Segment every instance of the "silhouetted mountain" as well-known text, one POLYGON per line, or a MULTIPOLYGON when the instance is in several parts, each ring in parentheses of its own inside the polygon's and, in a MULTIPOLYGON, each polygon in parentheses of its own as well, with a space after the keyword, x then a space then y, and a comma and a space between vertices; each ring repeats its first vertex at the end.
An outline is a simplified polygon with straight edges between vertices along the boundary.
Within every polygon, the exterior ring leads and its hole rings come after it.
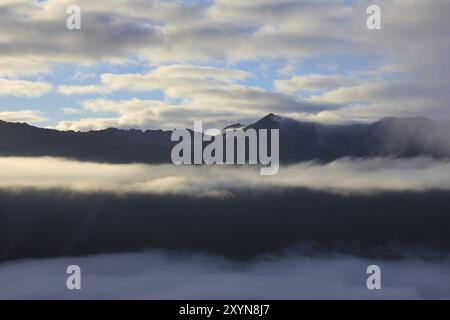
MULTIPOLYGON (((445 127, 427 118, 387 118, 371 124, 330 125, 302 122, 270 114, 254 123, 249 125, 243 129, 280 129, 280 159, 284 162, 293 162, 315 160, 326 162, 343 157, 366 157, 381 156, 400 157, 429 156, 439 158, 450 158, 450 131, 445 127)), ((161 163, 170 162, 171 150, 175 143, 170 141, 171 131, 151 130, 146 131, 110 129, 86 132, 61 131, 38 128, 26 124, 12 123, 0 121, 0 156, 49 156, 64 157, 87 161, 118 163, 142 162, 147 163, 161 163)), ((242 128, 241 123, 226 127, 226 129, 242 128)))
POLYGON ((148 163, 161 163, 170 161, 170 154, 172 146, 170 140, 171 132, 161 131, 149 131, 109 129, 98 131, 83 132, 61 131, 38 128, 26 124, 10 123, 0 121, 0 156, 47 156, 64 157, 87 161, 93 161, 117 163, 143 162, 148 163))
POLYGON ((401 157, 429 156, 439 158, 445 158, 450 157, 450 129, 427 118, 386 118, 380 121, 370 124, 336 125, 326 125, 315 123, 306 123, 270 114, 246 128, 257 129, 280 129, 280 159, 289 162, 313 160, 330 161, 343 157, 372 157, 376 156, 401 157))

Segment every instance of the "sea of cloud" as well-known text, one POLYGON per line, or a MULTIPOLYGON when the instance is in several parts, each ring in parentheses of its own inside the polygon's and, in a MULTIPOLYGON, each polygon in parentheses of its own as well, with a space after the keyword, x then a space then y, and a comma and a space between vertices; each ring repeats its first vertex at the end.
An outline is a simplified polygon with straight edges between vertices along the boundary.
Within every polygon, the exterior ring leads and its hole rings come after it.
POLYGON ((297 254, 288 254, 281 258, 267 256, 245 263, 233 262, 219 257, 152 251, 139 253, 126 253, 111 255, 99 255, 79 258, 71 257, 53 259, 18 261, 0 265, 0 299, 450 299, 450 259, 428 261, 412 258, 394 261, 356 258, 351 256, 333 255, 310 257, 297 254), (369 291, 366 286, 367 274, 367 266, 376 264, 381 267, 382 291, 369 291), (76 264, 81 268, 81 291, 69 291, 66 287, 66 267, 76 264))
POLYGON ((258 167, 242 166, 188 166, 129 164, 112 164, 81 162, 58 158, 32 158, 2 157, 0 161, 0 188, 4 190, 39 189, 52 189, 57 188, 79 192, 98 192, 182 195, 220 197, 229 196, 241 189, 266 191, 276 189, 303 188, 320 191, 344 193, 365 193, 402 191, 450 190, 450 176, 441 173, 450 171, 450 162, 446 160, 436 160, 428 158, 394 159, 387 158, 355 159, 345 158, 326 164, 311 162, 282 166, 278 175, 270 177, 259 176, 258 167))

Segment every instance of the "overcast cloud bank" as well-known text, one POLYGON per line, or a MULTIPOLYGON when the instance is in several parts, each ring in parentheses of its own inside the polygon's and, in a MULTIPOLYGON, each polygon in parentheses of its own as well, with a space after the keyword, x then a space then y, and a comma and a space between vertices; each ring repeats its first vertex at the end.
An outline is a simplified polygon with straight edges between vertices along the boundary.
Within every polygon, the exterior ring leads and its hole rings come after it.
POLYGON ((332 255, 312 258, 298 255, 289 255, 279 259, 268 257, 245 263, 236 263, 220 258, 200 255, 172 254, 157 252, 93 256, 89 257, 20 261, 0 265, 0 299, 197 299, 446 299, 450 299, 450 260, 426 261, 411 258, 399 261, 389 261, 361 259, 348 256, 332 255), (75 292, 66 290, 66 267, 73 264, 80 265, 82 272, 82 290, 75 292), (380 265, 382 272, 382 291, 369 291, 366 287, 366 268, 374 264, 380 265))

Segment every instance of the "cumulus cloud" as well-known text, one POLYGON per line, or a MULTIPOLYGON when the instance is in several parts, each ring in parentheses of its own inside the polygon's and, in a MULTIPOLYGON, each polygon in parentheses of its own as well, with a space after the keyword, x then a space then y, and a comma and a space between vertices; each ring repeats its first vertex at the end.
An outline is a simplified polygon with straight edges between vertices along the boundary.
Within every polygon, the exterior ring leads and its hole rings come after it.
POLYGON ((345 105, 335 110, 325 110, 317 114, 310 114, 304 115, 303 119, 315 119, 321 122, 330 122, 341 123, 347 121, 361 121, 370 122, 385 117, 414 117, 421 116, 425 114, 429 117, 448 121, 448 102, 450 98, 448 87, 444 84, 429 84, 425 85, 416 83, 401 81, 367 81, 351 86, 344 86, 324 92, 320 94, 314 94, 305 100, 311 103, 345 105))
POLYGON ((155 111, 162 108, 167 106, 165 103, 159 100, 142 100, 138 99, 124 100, 114 100, 99 99, 95 100, 87 100, 82 103, 84 108, 94 112, 111 112, 126 115, 132 112, 153 108, 155 111))
POLYGON ((281 258, 267 257, 245 263, 231 262, 222 258, 199 255, 148 252, 111 255, 102 255, 87 257, 20 261, 0 265, 1 299, 252 299, 440 299, 449 299, 450 263, 448 259, 433 261, 424 261, 412 258, 398 261, 387 261, 375 259, 366 259, 336 255, 313 257, 291 254, 281 258), (65 289, 67 267, 74 264, 80 266, 82 271, 82 290, 76 292, 65 289), (380 265, 382 272, 382 291, 369 291, 366 286, 366 268, 373 264, 380 265))
MULTIPOLYGON (((0 76, 14 77, 44 72, 62 64, 97 65, 106 61, 117 63, 132 60, 146 61, 157 69, 153 72, 138 74, 103 74, 100 83, 87 85, 58 84, 59 91, 65 95, 110 94, 117 90, 147 91, 162 90, 166 100, 189 102, 189 107, 178 111, 170 117, 151 117, 146 121, 137 124, 151 126, 155 123, 181 124, 181 119, 190 113, 199 112, 210 120, 219 122, 231 116, 239 122, 255 116, 255 110, 273 112, 298 118, 332 122, 341 122, 351 120, 375 120, 388 115, 403 116, 427 115, 431 117, 448 118, 448 57, 450 42, 446 32, 450 27, 445 13, 450 10, 448 0, 438 0, 430 2, 403 0, 396 1, 384 0, 378 2, 382 8, 383 30, 371 31, 366 28, 366 8, 372 2, 365 0, 356 2, 325 0, 321 1, 291 0, 274 2, 266 0, 226 1, 184 3, 172 1, 145 0, 121 1, 78 1, 83 13, 83 30, 72 32, 65 29, 66 9, 71 0, 47 1, 16 0, 1 3, 0 76), (356 78, 354 83, 341 74, 329 75, 323 74, 299 75, 293 74, 291 79, 276 80, 273 88, 254 86, 242 83, 250 78, 246 71, 216 67, 225 65, 243 69, 241 63, 245 61, 298 63, 312 57, 320 64, 327 63, 327 57, 345 57, 346 61, 356 56, 369 66, 348 65, 345 61, 339 68, 356 78), (303 100, 292 94, 303 88, 328 91, 309 100, 303 100), (220 109, 220 113, 215 120, 213 113, 220 109)), ((137 123, 121 116, 115 117, 86 118, 79 122, 61 122, 60 128, 102 128, 106 123, 131 127, 137 123)))
POLYGON ((334 193, 353 194, 393 191, 405 191, 450 190, 450 178, 441 173, 450 170, 450 164, 446 161, 437 161, 426 158, 404 159, 398 160, 379 158, 364 160, 343 159, 323 165, 310 162, 281 167, 278 176, 268 177, 259 176, 258 168, 248 167, 203 166, 199 167, 186 166, 130 164, 122 165, 79 162, 55 158, 13 158, 0 158, 0 166, 3 170, 0 174, 0 188, 5 189, 13 189, 32 188, 43 189, 60 188, 83 192, 139 193, 223 197, 231 196, 235 190, 264 190, 303 188, 334 193))
MULTIPOLYGON (((236 59, 254 58, 254 52, 258 52, 262 55, 284 55, 269 41, 278 41, 288 54, 299 54, 320 49, 328 39, 336 45, 340 42, 328 35, 323 41, 316 41, 309 31, 302 35, 298 35, 287 30, 278 34, 271 31, 273 22, 271 11, 284 21, 296 18, 298 30, 303 30, 298 25, 298 21, 303 21, 288 12, 295 12, 305 17, 311 12, 310 7, 301 1, 283 4, 282 13, 264 4, 249 2, 245 6, 234 3, 226 3, 221 2, 190 5, 172 2, 150 0, 126 2, 118 1, 99 2, 83 1, 78 2, 83 11, 83 25, 90 27, 78 32, 68 32, 65 28, 66 8, 73 3, 69 1, 54 1, 36 2, 29 0, 24 0, 11 3, 2 3, 2 30, 9 31, 2 34, 4 41, 0 49, 0 54, 6 58, 20 61, 33 56, 41 61, 58 62, 92 63, 100 60, 126 59, 130 53, 145 56, 153 62, 172 61, 186 61, 202 59, 217 59, 221 57, 232 57, 236 59), (229 10, 252 10, 252 15, 235 15, 235 19, 230 19, 229 10), (248 18, 259 13, 267 18, 260 21, 248 18), (49 36, 50 29, 52 34, 52 42, 41 41, 49 36), (292 40, 303 40, 301 45, 297 42, 292 40)), ((335 37, 340 33, 334 32, 335 37)))
POLYGON ((29 75, 33 75, 44 74, 48 72, 50 68, 50 61, 46 61, 45 59, 30 56, 25 59, 20 59, 12 57, 3 57, 0 61, 0 77, 12 77, 29 75))
POLYGON ((255 119, 263 112, 268 113, 276 109, 282 112, 302 112, 317 113, 325 110, 336 109, 341 106, 337 104, 310 102, 295 96, 279 92, 241 84, 242 81, 252 76, 250 73, 238 70, 213 67, 205 67, 190 65, 168 65, 159 67, 148 73, 142 74, 102 74, 100 84, 81 86, 60 86, 59 91, 67 95, 96 93, 101 94, 110 93, 120 90, 128 90, 141 92, 156 91, 160 90, 164 92, 167 101, 145 100, 135 98, 128 100, 118 100, 96 99, 83 102, 84 107, 92 111, 106 111, 116 113, 119 117, 107 119, 106 123, 104 118, 90 118, 67 122, 61 122, 57 127, 61 129, 82 130, 104 128, 105 124, 121 127, 135 128, 148 127, 157 124, 164 128, 185 127, 192 125, 193 121, 200 119, 206 123, 220 123, 220 126, 225 126, 231 117, 242 118, 246 117, 255 119))
POLYGON ((243 71, 209 67, 205 67, 189 65, 171 65, 159 67, 147 74, 105 74, 101 75, 101 84, 84 86, 60 86, 59 91, 64 94, 68 95, 96 93, 98 94, 109 93, 123 89, 127 89, 137 91, 146 91, 167 89, 169 97, 171 96, 170 92, 174 92, 173 96, 178 97, 181 95, 175 93, 185 88, 187 93, 195 89, 200 90, 224 88, 229 84, 235 81, 243 80, 249 77, 248 73, 243 71))
POLYGON ((78 3, 83 9, 83 21, 86 28, 79 32, 71 32, 66 29, 65 22, 67 17, 66 8, 74 3, 67 1, 53 1, 37 2, 29 0, 22 0, 15 3, 2 4, 0 27, 2 31, 2 43, 0 47, 0 56, 16 61, 21 61, 33 57, 40 66, 43 61, 49 63, 94 63, 100 60, 117 59, 125 59, 127 55, 140 48, 161 42, 161 31, 156 27, 152 27, 142 21, 133 20, 128 14, 116 14, 112 11, 107 9, 115 7, 102 2, 103 10, 99 7, 89 5, 90 1, 82 1, 78 3), (52 41, 45 41, 51 37, 52 41))
POLYGON ((37 97, 49 92, 54 88, 51 84, 40 82, 35 82, 20 80, 0 79, 0 95, 11 96, 37 97))
POLYGON ((28 110, 14 111, 1 111, 0 114, 0 119, 5 121, 14 122, 20 122, 35 123, 42 122, 48 120, 38 112, 40 111, 27 109, 28 110))
POLYGON ((430 100, 430 98, 434 98, 446 89, 446 85, 433 86, 427 87, 402 83, 390 81, 380 81, 376 82, 365 82, 355 86, 341 87, 327 92, 320 96, 312 96, 311 101, 346 104, 353 103, 372 102, 395 101, 395 102, 408 100, 415 101, 419 100, 422 101, 430 100))

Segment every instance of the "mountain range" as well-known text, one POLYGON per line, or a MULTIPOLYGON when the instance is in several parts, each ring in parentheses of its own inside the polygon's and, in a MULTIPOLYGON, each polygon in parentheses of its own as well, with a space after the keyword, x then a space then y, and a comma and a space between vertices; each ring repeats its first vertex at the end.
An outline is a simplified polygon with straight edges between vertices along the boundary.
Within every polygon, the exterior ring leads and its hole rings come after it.
MULTIPOLYGON (((234 124, 226 127, 223 132, 237 128, 250 129, 280 129, 280 161, 286 163, 315 160, 322 162, 328 162, 344 157, 366 158, 379 156, 400 158, 405 157, 427 156, 437 158, 450 158, 450 132, 449 128, 435 121, 423 117, 409 118, 386 118, 370 124, 331 125, 308 122, 302 122, 292 119, 270 114, 250 125, 234 124)), ((0 156, 45 156, 62 157, 84 161, 91 161, 113 163, 170 163, 171 148, 177 143, 171 141, 171 131, 153 130, 125 130, 110 128, 105 130, 84 132, 64 131, 34 127, 23 123, 12 123, 0 121, 0 156)))

